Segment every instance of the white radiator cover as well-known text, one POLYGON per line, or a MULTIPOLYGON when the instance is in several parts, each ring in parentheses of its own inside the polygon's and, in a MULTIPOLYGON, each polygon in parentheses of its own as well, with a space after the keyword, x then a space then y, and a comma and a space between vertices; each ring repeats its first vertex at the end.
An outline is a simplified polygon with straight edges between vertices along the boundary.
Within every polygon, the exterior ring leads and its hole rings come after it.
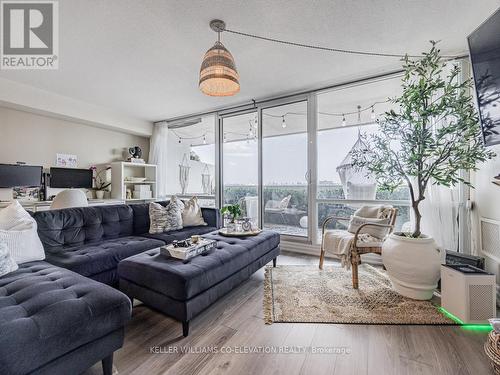
POLYGON ((480 218, 480 247, 482 255, 490 258, 496 261, 496 262, 500 262, 500 221, 484 218, 480 218))

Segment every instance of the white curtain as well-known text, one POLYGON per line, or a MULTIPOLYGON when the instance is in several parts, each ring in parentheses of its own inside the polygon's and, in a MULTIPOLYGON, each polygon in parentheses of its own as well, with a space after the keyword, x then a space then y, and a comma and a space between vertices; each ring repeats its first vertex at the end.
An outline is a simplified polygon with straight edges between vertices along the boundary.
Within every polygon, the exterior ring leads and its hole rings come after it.
POLYGON ((157 165, 157 182, 156 186, 158 198, 164 198, 167 194, 167 178, 168 174, 167 167, 168 155, 167 157, 168 147, 168 127, 166 122, 154 123, 153 133, 150 142, 149 163, 157 165))
POLYGON ((422 232, 433 237, 436 241, 437 245, 446 250, 458 251, 459 243, 459 228, 458 224, 459 204, 459 191, 458 186, 451 188, 429 184, 425 194, 426 199, 421 203, 420 208, 422 216, 422 232))

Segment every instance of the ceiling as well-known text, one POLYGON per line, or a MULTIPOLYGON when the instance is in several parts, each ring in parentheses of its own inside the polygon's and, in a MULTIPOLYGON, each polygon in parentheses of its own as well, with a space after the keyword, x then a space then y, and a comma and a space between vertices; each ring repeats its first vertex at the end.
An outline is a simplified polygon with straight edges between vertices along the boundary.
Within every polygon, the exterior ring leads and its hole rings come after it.
POLYGON ((331 0, 317 1, 275 0, 237 1, 229 0, 196 1, 124 0, 67 0, 59 2, 60 26, 59 71, 0 71, 0 77, 26 84, 75 99, 116 110, 128 116, 150 121, 155 121, 264 98, 389 71, 399 68, 400 62, 395 58, 366 57, 309 50, 275 44, 224 33, 221 39, 234 56, 241 78, 241 92, 234 97, 216 98, 204 96, 197 88, 199 67, 204 53, 215 41, 216 36, 207 25, 212 18, 222 18, 231 29, 299 42, 334 47, 382 52, 415 54, 427 50, 431 39, 441 41, 439 45, 445 55, 466 53, 466 36, 499 6, 499 0, 428 0, 412 1, 390 0, 368 1, 331 0))

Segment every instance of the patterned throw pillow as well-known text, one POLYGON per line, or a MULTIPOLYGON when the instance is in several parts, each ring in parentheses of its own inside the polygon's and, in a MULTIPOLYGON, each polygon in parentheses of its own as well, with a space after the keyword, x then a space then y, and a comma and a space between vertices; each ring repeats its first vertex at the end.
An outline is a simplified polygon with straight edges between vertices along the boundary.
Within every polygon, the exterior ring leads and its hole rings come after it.
POLYGON ((152 202, 149 206, 150 226, 149 233, 153 234, 182 229, 183 228, 182 221, 182 213, 184 209, 184 205, 181 200, 174 196, 172 196, 169 204, 165 207, 157 203, 152 202))
POLYGON ((17 264, 12 258, 10 254, 7 246, 4 242, 0 242, 0 277, 5 275, 18 269, 18 265, 17 264))

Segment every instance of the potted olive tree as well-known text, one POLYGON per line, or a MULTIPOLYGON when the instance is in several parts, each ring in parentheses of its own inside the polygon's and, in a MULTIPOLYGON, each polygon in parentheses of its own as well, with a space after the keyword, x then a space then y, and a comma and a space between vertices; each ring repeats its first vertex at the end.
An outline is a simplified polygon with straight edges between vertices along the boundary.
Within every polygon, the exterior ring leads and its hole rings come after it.
POLYGON ((483 147, 478 116, 470 93, 471 81, 459 82, 460 67, 456 65, 450 69, 440 56, 435 42, 431 42, 433 47, 418 60, 404 59, 404 74, 402 80, 402 95, 391 100, 397 109, 385 113, 379 123, 379 133, 364 137, 366 148, 355 152, 353 156, 355 166, 366 169, 374 176, 382 189, 391 191, 403 184, 408 185, 413 215, 413 228, 411 233, 392 233, 384 243, 382 254, 384 265, 396 291, 405 296, 416 299, 430 299, 439 279, 441 258, 440 251, 431 237, 421 231, 422 216, 420 204, 424 200, 428 186, 434 184, 451 187, 461 182, 470 185, 460 171, 477 170, 477 163, 491 158, 496 155, 483 147))

